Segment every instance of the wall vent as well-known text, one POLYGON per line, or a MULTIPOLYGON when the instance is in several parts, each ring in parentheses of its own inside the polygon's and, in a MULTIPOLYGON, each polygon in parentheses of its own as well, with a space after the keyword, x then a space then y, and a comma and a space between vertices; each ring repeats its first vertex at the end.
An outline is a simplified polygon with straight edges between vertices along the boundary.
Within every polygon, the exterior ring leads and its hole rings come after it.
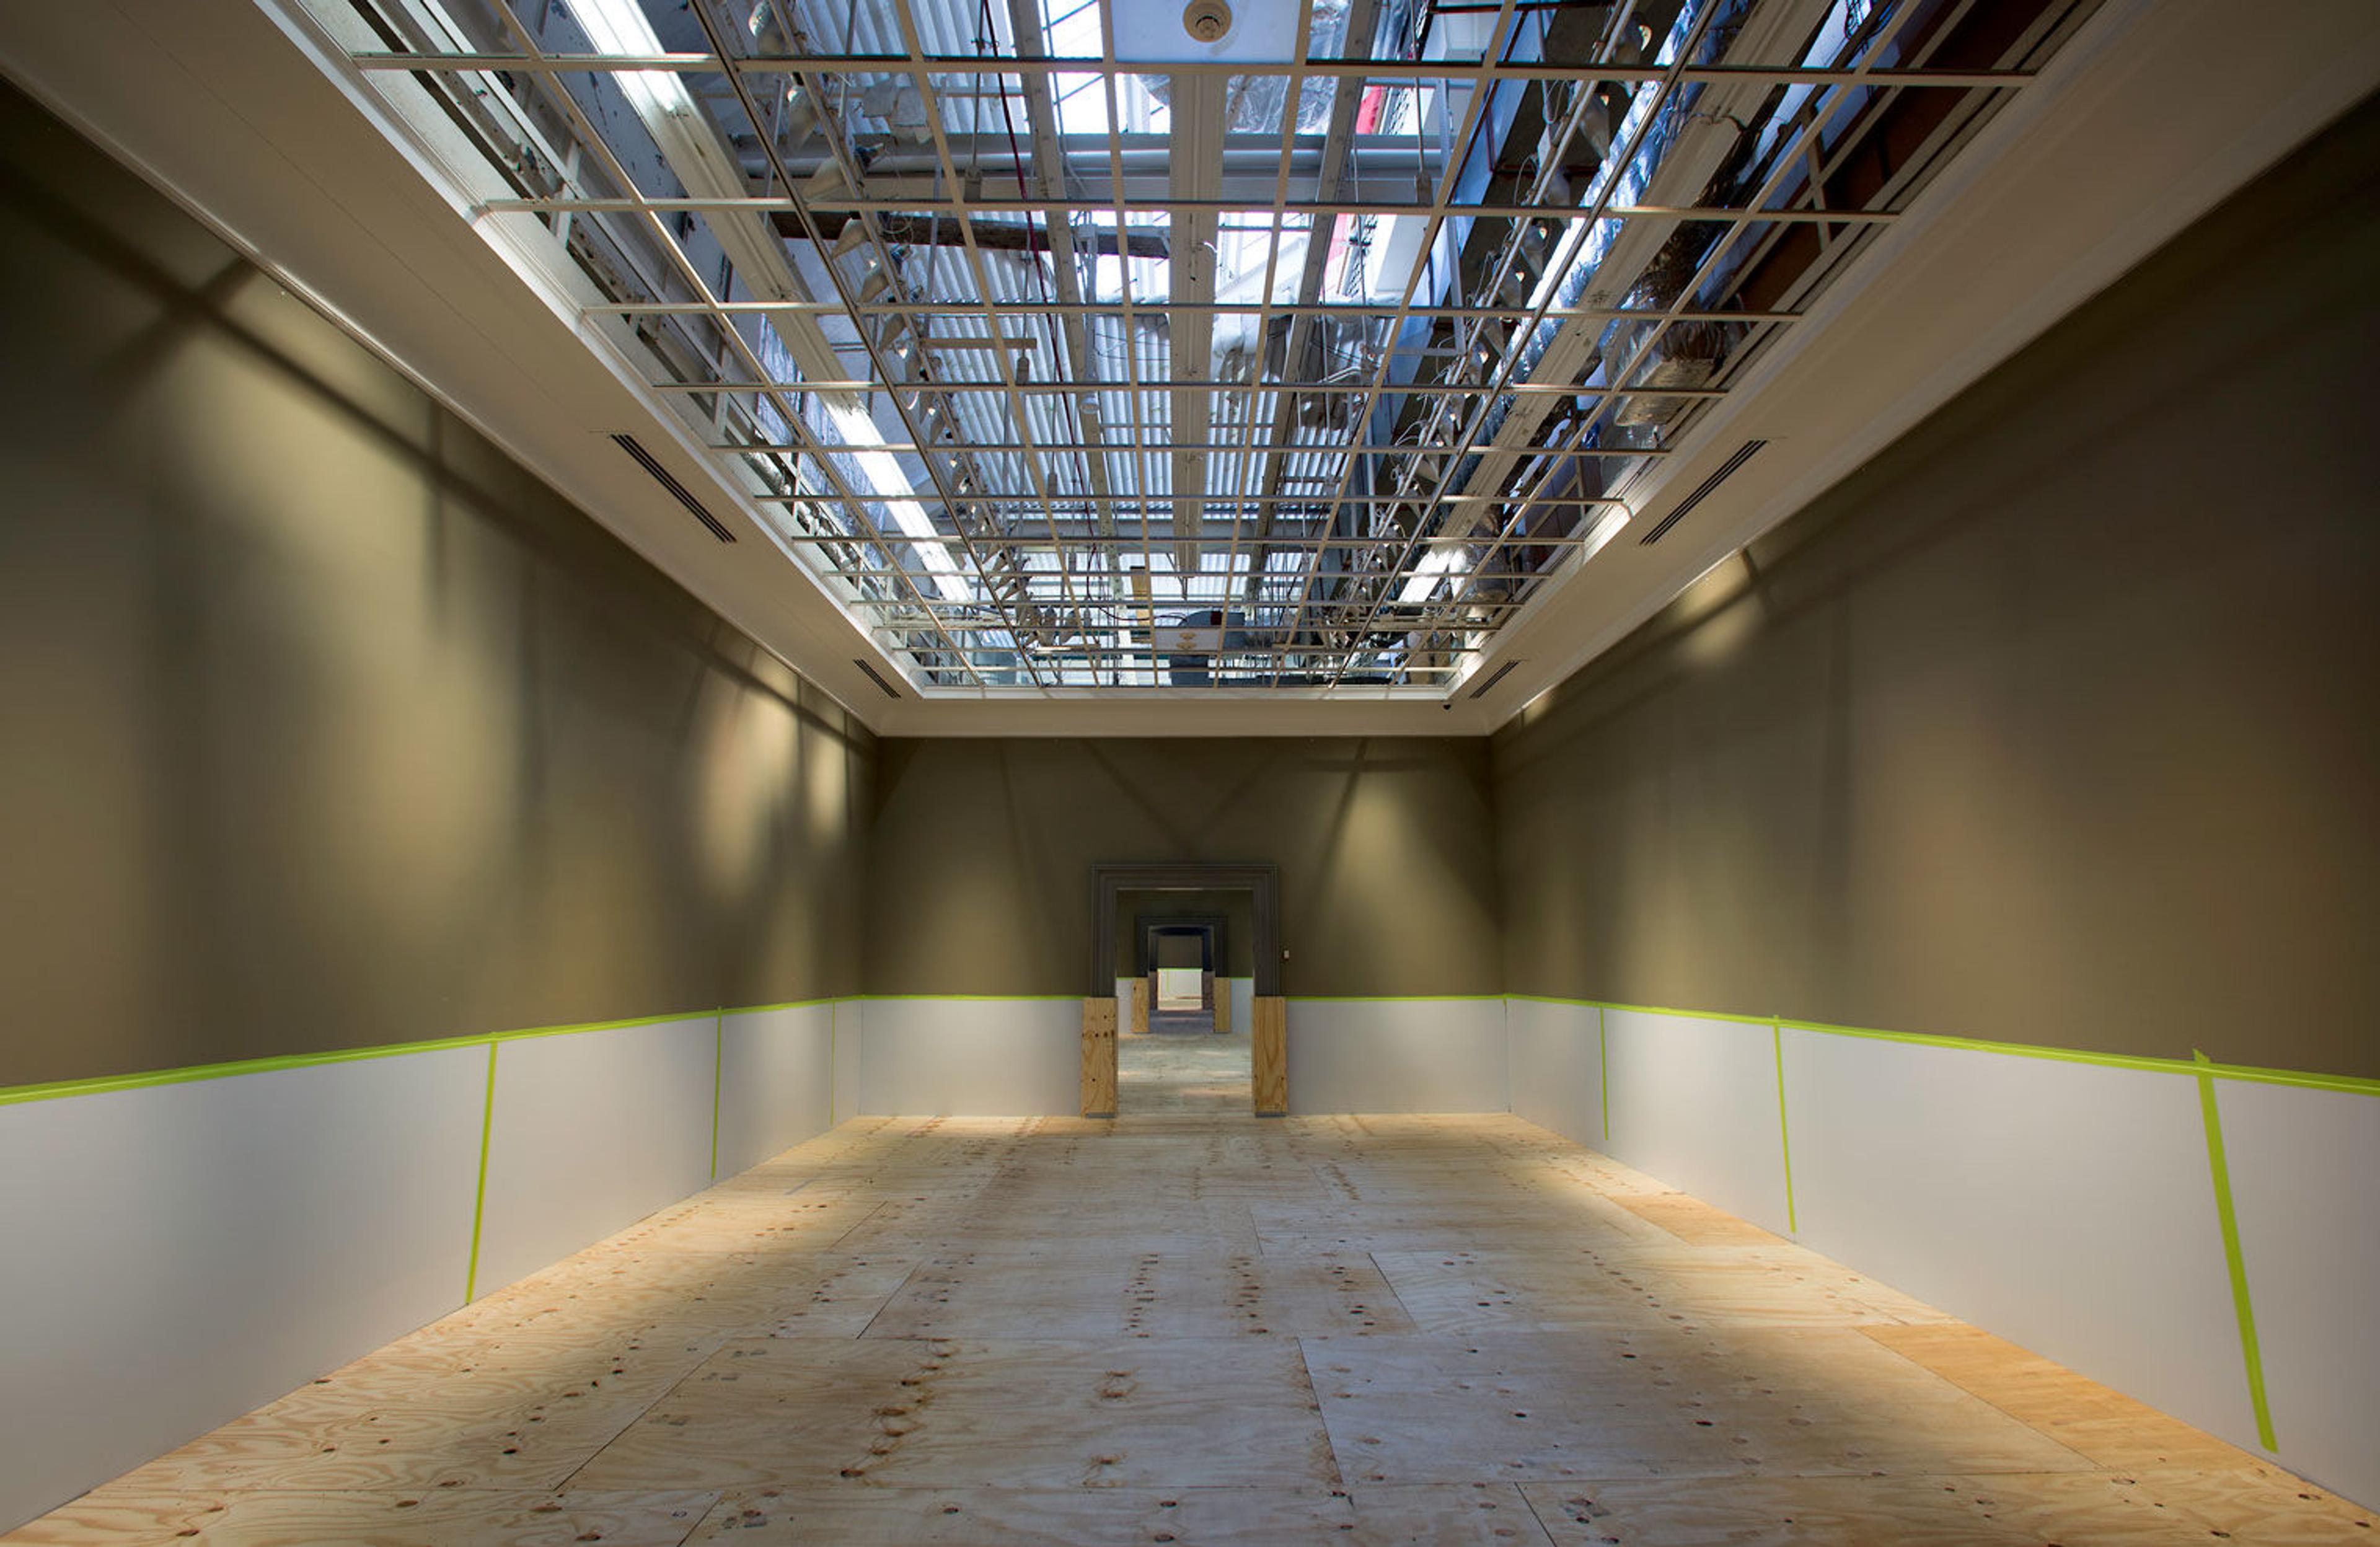
POLYGON ((1498 685, 1500 681, 1522 663, 1521 659, 1515 658, 1505 662, 1484 680, 1471 689, 1467 698, 1476 700, 1498 685))
POLYGON ((735 535, 711 513, 632 435, 624 432, 613 434, 612 439, 688 511, 722 543, 736 542, 735 535))
POLYGON ((1767 444, 1764 439, 1748 440, 1715 471, 1640 539, 1640 545, 1650 545, 1657 542, 1767 444))
POLYGON ((866 660, 854 658, 853 664, 873 682, 888 698, 897 700, 901 697, 899 691, 866 660))

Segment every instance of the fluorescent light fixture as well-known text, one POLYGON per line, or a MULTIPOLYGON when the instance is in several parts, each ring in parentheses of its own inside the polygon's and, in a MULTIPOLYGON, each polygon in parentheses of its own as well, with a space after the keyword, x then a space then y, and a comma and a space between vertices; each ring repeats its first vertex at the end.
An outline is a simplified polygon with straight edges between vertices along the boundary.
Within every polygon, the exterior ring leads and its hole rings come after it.
POLYGON ((1437 590, 1442 579, 1452 573, 1459 573, 1464 567, 1465 551, 1459 543, 1435 549, 1424 556, 1402 588, 1399 597, 1399 605, 1415 606, 1427 602, 1437 590))
MULTIPOLYGON (((915 491, 891 453, 879 449, 859 449, 842 453, 856 464, 866 486, 854 489, 855 493, 881 500, 897 527, 909 537, 943 599, 957 603, 969 600, 965 581, 927 511, 915 498, 915 491)), ((842 444, 861 448, 884 445, 883 436, 863 407, 848 397, 820 396, 842 444)))
MULTIPOLYGON (((648 56, 667 54, 638 0, 568 0, 569 7, 598 54, 627 56, 648 56)), ((654 114, 689 117, 696 110, 692 98, 675 71, 619 71, 613 76, 641 117, 654 114)))

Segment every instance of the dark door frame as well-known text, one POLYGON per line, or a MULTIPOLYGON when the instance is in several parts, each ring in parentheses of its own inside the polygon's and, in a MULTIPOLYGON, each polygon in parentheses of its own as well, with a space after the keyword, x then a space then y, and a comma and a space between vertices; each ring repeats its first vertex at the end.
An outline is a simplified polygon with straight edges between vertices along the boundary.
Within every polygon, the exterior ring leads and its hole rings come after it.
POLYGON ((1095 902, 1094 954, 1088 991, 1091 997, 1106 999, 1114 994, 1115 917, 1121 893, 1131 891, 1251 890, 1254 895, 1255 995, 1274 998, 1281 994, 1278 867, 1269 863, 1100 863, 1093 866, 1095 902))
POLYGON ((1168 915, 1156 918, 1135 916, 1139 939, 1134 960, 1137 970, 1130 976, 1145 977, 1154 966, 1154 936, 1161 932, 1202 932, 1206 935, 1205 953, 1208 959, 1204 965, 1217 977, 1225 976, 1222 966, 1228 956, 1228 915, 1214 913, 1168 915))

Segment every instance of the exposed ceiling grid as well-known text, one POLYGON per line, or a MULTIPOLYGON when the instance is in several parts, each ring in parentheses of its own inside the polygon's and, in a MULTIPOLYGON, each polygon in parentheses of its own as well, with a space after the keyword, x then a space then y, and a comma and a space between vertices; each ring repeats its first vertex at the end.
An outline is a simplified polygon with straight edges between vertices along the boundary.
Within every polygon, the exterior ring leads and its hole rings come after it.
POLYGON ((765 516, 771 538, 748 562, 804 565, 921 694, 1176 690, 1445 698, 1494 661, 1506 628, 1637 518, 1639 495, 1769 348, 2075 30, 2095 0, 1244 0, 1219 38, 1194 36, 1175 0, 298 0, 417 137, 449 147, 476 218, 533 238, 609 347, 765 516))

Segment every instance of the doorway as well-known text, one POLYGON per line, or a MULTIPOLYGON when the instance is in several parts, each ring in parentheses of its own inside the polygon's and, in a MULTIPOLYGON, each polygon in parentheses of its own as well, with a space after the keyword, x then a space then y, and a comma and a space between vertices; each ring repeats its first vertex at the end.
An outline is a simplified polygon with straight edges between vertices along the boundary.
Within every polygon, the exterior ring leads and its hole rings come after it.
POLYGON ((1270 865, 1184 865, 1095 866, 1094 980, 1084 1005, 1083 1110, 1087 1116, 1157 1113, 1278 1115, 1286 1112, 1286 1056, 1280 986, 1277 882, 1270 865))

